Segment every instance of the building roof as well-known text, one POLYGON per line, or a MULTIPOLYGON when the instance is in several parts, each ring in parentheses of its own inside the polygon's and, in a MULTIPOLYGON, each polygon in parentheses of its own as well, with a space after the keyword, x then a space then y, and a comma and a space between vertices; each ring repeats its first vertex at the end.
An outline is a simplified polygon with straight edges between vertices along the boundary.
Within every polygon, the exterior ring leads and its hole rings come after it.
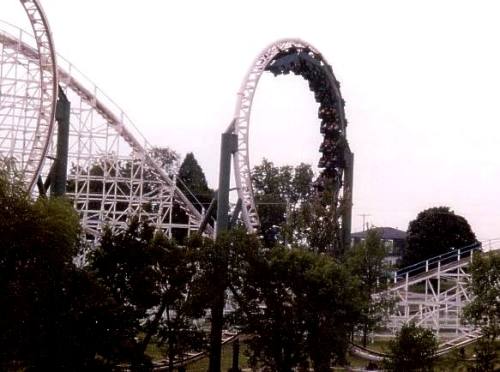
MULTIPOLYGON (((396 229, 391 227, 375 227, 371 229, 373 229, 377 231, 378 232, 381 239, 390 239, 394 240, 399 239, 406 239, 406 232, 401 230, 396 229)), ((356 232, 351 234, 352 239, 353 238, 366 238, 368 231, 364 231, 360 232, 356 232)))

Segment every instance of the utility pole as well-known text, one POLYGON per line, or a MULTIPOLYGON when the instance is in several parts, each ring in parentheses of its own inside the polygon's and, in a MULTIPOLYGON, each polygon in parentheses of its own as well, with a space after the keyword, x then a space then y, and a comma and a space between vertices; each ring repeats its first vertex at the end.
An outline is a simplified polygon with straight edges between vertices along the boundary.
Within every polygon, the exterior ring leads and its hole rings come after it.
POLYGON ((366 227, 365 223, 366 217, 372 216, 369 214, 360 214, 357 216, 361 216, 363 219, 362 231, 365 231, 365 225, 366 227))

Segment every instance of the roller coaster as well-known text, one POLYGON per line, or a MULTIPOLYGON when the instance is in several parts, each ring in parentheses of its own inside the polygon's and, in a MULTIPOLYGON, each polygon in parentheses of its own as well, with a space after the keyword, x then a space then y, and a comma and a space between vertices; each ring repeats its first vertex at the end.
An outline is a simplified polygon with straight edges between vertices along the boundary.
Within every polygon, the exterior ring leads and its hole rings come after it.
MULTIPOLYGON (((212 237, 215 231, 215 223, 206 223, 208 214, 176 177, 178 165, 174 159, 166 159, 160 150, 150 145, 124 111, 108 97, 70 62, 57 55, 49 25, 38 0, 20 0, 32 26, 32 34, 8 23, 0 22, 0 161, 12 182, 21 181, 27 190, 35 196, 46 191, 58 160, 58 133, 64 130, 59 121, 58 103, 65 100, 70 102, 67 144, 67 195, 80 215, 82 225, 89 236, 98 237, 104 225, 123 226, 132 214, 146 219, 170 236, 176 228, 190 233, 199 230, 212 237)), ((346 138, 346 122, 340 87, 330 66, 318 50, 308 43, 297 39, 285 39, 272 43, 257 56, 245 77, 238 93, 234 116, 228 131, 238 140, 232 152, 235 182, 241 206, 241 221, 250 233, 259 229, 259 220, 252 190, 249 148, 249 136, 252 102, 260 77, 267 72, 277 75, 292 73, 306 78, 319 106, 320 132, 324 135, 320 150, 323 154, 317 166, 322 170, 315 184, 316 191, 333 190, 332 208, 338 208, 341 202, 348 206, 338 218, 342 231, 340 244, 349 244, 351 214, 353 157, 346 138)), ((469 278, 467 268, 475 251, 480 249, 492 251, 500 249, 500 239, 454 251, 447 255, 434 258, 394 274, 393 282, 385 294, 396 298, 396 309, 385 326, 388 333, 394 333, 402 324, 412 320, 435 331, 442 338, 441 350, 462 345, 480 336, 479 332, 462 323, 460 317, 462 306, 470 301, 467 285, 469 278)))

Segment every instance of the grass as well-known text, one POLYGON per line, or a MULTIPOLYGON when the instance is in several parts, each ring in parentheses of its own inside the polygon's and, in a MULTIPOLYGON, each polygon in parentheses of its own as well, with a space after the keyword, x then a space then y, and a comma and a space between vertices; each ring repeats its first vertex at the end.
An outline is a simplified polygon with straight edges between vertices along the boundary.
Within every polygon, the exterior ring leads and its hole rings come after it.
POLYGON ((165 359, 166 352, 165 348, 160 346, 155 342, 150 342, 147 347, 146 350, 146 355, 150 357, 151 357, 152 360, 160 360, 165 359))
MULTIPOLYGON (((464 347, 465 354, 461 356, 458 350, 450 352, 449 354, 439 357, 435 365, 435 372, 446 372, 450 371, 459 372, 467 372, 467 363, 463 360, 472 358, 474 353, 474 344, 464 347)), ((222 346, 222 350, 221 371, 226 371, 232 367, 232 344, 227 344, 222 346)), ((206 372, 208 369, 208 357, 205 357, 191 363, 186 366, 186 372, 206 372)), ((246 343, 242 341, 240 344, 239 367, 243 369, 251 368, 248 362, 248 357, 246 356, 247 348, 246 343)), ((380 352, 388 352, 388 340, 376 340, 366 345, 369 349, 380 352)), ((163 350, 153 343, 148 348, 147 353, 155 360, 165 359, 163 350)), ((354 355, 348 355, 348 361, 351 367, 360 368, 366 367, 369 362, 354 355)), ((333 370, 338 371, 346 371, 348 370, 340 366, 336 366, 333 370)), ((375 362, 381 368, 381 362, 375 362)), ((500 368, 500 363, 497 367, 500 368)))
MULTIPOLYGON (((221 371, 226 371, 232 367, 232 344, 226 344, 222 346, 221 371)), ((191 363, 186 366, 186 372, 206 372, 208 369, 208 357, 205 357, 195 362, 191 363)), ((247 346, 244 342, 240 342, 239 365, 240 368, 250 368, 248 364, 248 358, 246 355, 247 346)))

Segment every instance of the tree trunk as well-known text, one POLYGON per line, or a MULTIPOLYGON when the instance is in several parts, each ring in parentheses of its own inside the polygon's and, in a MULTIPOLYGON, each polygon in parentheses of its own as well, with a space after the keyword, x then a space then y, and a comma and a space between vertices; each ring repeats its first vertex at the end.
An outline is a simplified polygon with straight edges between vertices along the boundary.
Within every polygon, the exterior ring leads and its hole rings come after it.
POLYGON ((238 372, 240 371, 239 366, 239 360, 240 346, 238 337, 235 337, 237 338, 233 341, 232 350, 232 365, 231 372, 238 372))
POLYGON ((144 353, 150 341, 152 336, 156 330, 167 305, 167 297, 168 296, 164 295, 161 302, 160 307, 155 316, 147 332, 141 345, 141 349, 142 353, 144 353))
POLYGON ((175 356, 174 347, 174 337, 175 337, 174 333, 171 328, 169 309, 167 305, 166 309, 167 319, 168 344, 169 345, 168 352, 168 366, 169 372, 173 372, 174 370, 174 360, 175 356))
POLYGON ((367 342, 368 328, 367 324, 365 323, 363 326, 363 347, 366 347, 367 346, 367 342))

